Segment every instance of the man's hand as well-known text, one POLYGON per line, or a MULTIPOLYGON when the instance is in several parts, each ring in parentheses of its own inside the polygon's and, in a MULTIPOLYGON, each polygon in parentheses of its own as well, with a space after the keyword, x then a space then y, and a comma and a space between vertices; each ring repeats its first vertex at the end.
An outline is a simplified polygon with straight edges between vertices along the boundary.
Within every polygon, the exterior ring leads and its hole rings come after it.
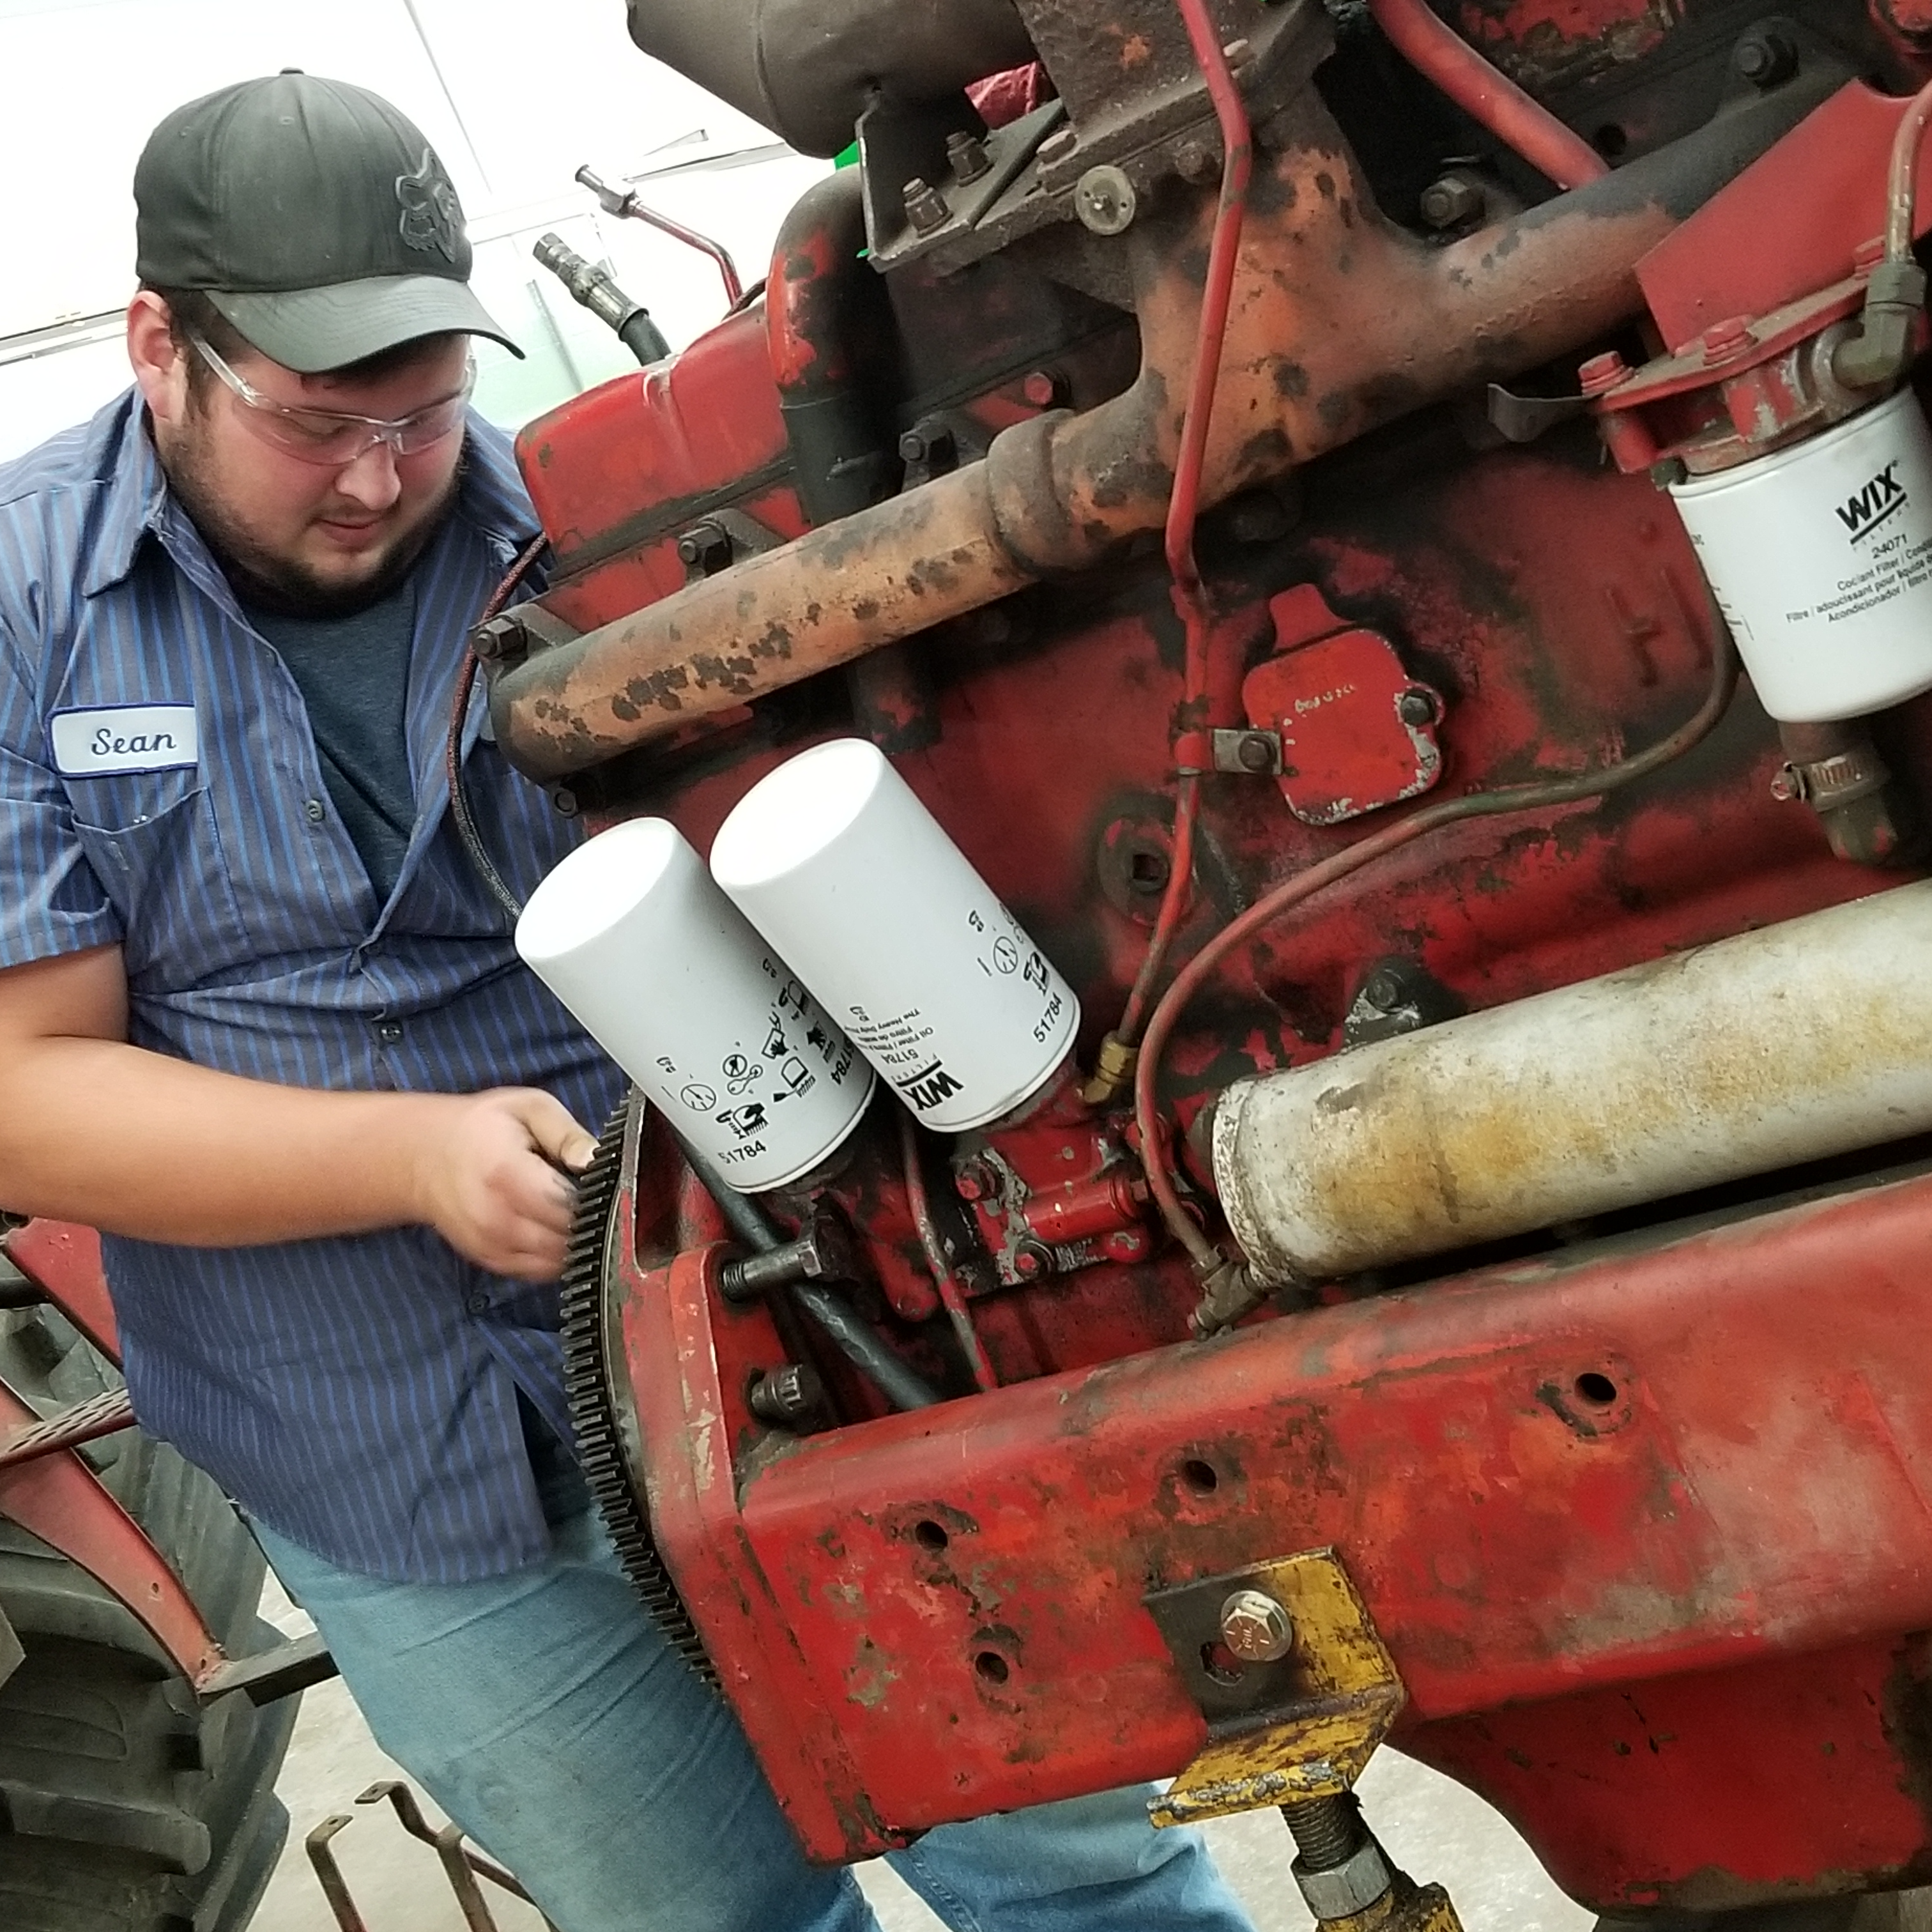
POLYGON ((563 1269, 574 1190, 566 1174, 580 1172, 595 1153, 596 1141, 551 1095, 533 1089, 505 1088, 440 1101, 436 1130, 419 1146, 415 1167, 418 1217, 468 1259, 494 1273, 536 1282, 554 1280, 563 1269))

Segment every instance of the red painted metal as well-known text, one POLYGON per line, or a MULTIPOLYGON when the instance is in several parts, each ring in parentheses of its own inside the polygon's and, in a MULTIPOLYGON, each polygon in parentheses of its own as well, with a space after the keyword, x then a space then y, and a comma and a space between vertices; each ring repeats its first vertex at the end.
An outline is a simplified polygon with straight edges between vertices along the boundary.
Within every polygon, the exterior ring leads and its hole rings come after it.
POLYGON ((1281 791, 1296 817, 1312 825, 1332 825, 1420 794, 1436 785, 1442 767, 1433 725, 1442 708, 1440 694, 1408 674, 1389 640, 1374 631, 1344 625, 1312 584, 1284 592, 1270 602, 1280 650, 1250 671, 1242 688, 1243 705, 1251 726, 1279 733, 1282 746, 1281 791), (1412 718, 1403 710, 1406 700, 1426 712, 1412 718))
POLYGON ((0 1233, 0 1250, 19 1270, 32 1281, 97 1349, 118 1364, 120 1358, 117 1326, 102 1268, 99 1235, 93 1229, 50 1220, 35 1220, 0 1233))
MULTIPOLYGON (((1651 250, 1638 265, 1637 277, 1667 349, 1684 352, 1727 317, 1765 316, 1854 276, 1861 247, 1881 237, 1886 224, 1886 182, 1891 146, 1909 102, 1858 82, 1847 86, 1651 250)), ((1916 234, 1932 224, 1932 157, 1921 154, 1918 167, 1916 234)))
MULTIPOLYGON (((140 1620, 190 1683, 200 1686, 227 1661, 221 1647, 178 1580, 145 1534, 77 1454, 67 1450, 0 1470, 0 1514, 10 1519, 100 1581, 140 1620)), ((0 1382, 0 1431, 8 1436, 34 1426, 40 1420, 19 1395, 0 1382)))
MULTIPOLYGON (((1931 1626, 1932 1394, 1898 1336, 1927 1293, 1922 1264, 1932 1181, 1922 1178, 1646 1245, 1490 1271, 879 1422, 734 1465, 731 1430, 695 1422, 736 1416, 747 1318, 719 1304, 712 1251, 652 1272, 624 1259, 622 1334, 645 1425, 663 1546, 776 1786, 816 1853, 851 1857, 934 1822, 1180 1768, 1204 1736, 1142 1600, 1148 1590, 1324 1544, 1343 1554, 1410 1691, 1405 1739, 1555 1833, 1531 1833, 1574 1894, 1600 1906, 1761 1896, 1822 1870, 1866 1883, 1932 1868, 1923 1734, 1899 1719, 1916 1684, 1913 1647, 1891 1634, 1931 1626), (1812 1745, 1780 1760, 1781 1837, 1733 1804, 1659 1832, 1660 1779, 1619 1804, 1577 1788, 1657 1708, 1702 1702, 1732 1724, 1812 1745), (1812 1671, 1807 1696, 1760 1717, 1750 1694, 1834 1651, 1846 1669, 1812 1671), (1539 1736, 1541 1755, 1502 1777, 1522 1736, 1539 1736)), ((1709 1724, 1672 1767, 1710 1762, 1709 1724)))

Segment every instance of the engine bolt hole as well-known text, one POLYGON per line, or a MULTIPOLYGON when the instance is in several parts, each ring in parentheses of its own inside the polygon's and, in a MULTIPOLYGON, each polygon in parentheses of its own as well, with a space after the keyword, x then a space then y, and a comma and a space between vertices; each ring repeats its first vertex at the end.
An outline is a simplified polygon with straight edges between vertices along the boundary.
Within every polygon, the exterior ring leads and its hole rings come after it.
POLYGON ((1145 848, 1133 852, 1129 859, 1127 871, 1130 884, 1135 891, 1150 895, 1164 890, 1172 874, 1172 863, 1165 853, 1145 848))
POLYGON ((1006 1659, 995 1651, 983 1650, 976 1654, 974 1660, 974 1669, 982 1682, 994 1687, 1004 1685, 1010 1679, 1011 1670, 1006 1659))
POLYGON ((1220 1475, 1211 1463, 1201 1459, 1190 1458, 1181 1463, 1180 1472, 1181 1479, 1186 1487, 1198 1495, 1205 1496, 1214 1493, 1220 1486, 1220 1475))
POLYGON ((1588 1371, 1577 1376, 1573 1384, 1575 1394, 1580 1400, 1594 1407, 1606 1408, 1616 1405, 1621 1394, 1616 1383, 1610 1376, 1598 1371, 1588 1371))
POLYGON ((950 1545, 950 1534, 943 1526, 933 1520, 926 1519, 919 1521, 915 1526, 914 1532, 914 1540, 923 1548, 934 1553, 944 1551, 950 1545))

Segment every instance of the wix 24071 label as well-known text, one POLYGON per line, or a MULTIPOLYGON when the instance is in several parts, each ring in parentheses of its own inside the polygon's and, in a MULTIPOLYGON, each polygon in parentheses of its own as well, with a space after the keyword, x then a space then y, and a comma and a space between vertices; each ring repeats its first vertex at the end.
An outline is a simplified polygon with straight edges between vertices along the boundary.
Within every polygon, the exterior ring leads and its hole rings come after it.
POLYGON ((69 710, 56 714, 50 721, 49 732, 55 767, 64 776, 92 776, 194 766, 200 761, 196 713, 192 704, 147 704, 69 710))

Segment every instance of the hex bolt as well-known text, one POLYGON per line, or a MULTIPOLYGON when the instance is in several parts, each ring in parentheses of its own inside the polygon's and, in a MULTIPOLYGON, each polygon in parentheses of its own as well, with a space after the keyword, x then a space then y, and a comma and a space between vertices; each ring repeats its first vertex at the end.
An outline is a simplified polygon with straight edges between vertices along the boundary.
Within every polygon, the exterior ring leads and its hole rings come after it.
POLYGON ((528 654, 530 638, 520 619, 506 612, 476 627, 470 636, 471 647, 480 662, 508 668, 521 662, 528 654))
POLYGON ((1612 350, 1589 358, 1580 368, 1579 377, 1582 392, 1587 398, 1602 395, 1619 386, 1630 374, 1630 367, 1620 353, 1612 350))
POLYGON ((946 145, 946 159, 954 180, 962 185, 968 184, 989 172, 992 164, 983 142, 969 133, 961 130, 948 136, 946 145))
POLYGON ((1021 1240, 1015 1250, 1012 1258, 1013 1271, 1022 1281, 1033 1282, 1046 1279, 1055 1273, 1057 1264, 1052 1249, 1043 1241, 1030 1238, 1021 1240))
POLYGON ((1137 195, 1131 182, 1122 170, 1111 164, 1102 164, 1090 169, 1080 177, 1074 196, 1075 210, 1082 225, 1096 235, 1111 236, 1124 232, 1132 223, 1138 208, 1137 195))
POLYGON ((1393 968, 1382 966, 1371 974, 1362 988, 1362 998, 1378 1012, 1390 1013, 1405 1004, 1406 991, 1401 975, 1393 968))
POLYGON ((676 553, 689 573, 707 577, 725 568, 732 562, 732 547, 730 538, 720 525, 706 520, 695 525, 678 537, 676 553))
POLYGON ((1756 338, 1748 318, 1741 316, 1726 318, 1706 330, 1701 338, 1703 362, 1709 366, 1736 357, 1754 345, 1756 338))
POLYGON ((1738 75, 1761 91, 1770 89, 1790 78, 1798 66, 1797 49, 1786 36, 1772 28, 1757 28, 1747 34, 1738 44, 1732 53, 1732 64, 1738 75))
POLYGON ((1244 735, 1236 753, 1243 770, 1257 774, 1269 773, 1275 768, 1275 753, 1266 733, 1253 732, 1244 735))
POLYGON ((1486 208, 1486 197, 1480 185, 1462 176, 1451 173, 1439 178, 1424 189, 1420 198, 1420 211, 1424 222, 1432 230, 1445 230, 1481 217, 1486 208))
POLYGON ((800 1424, 810 1422, 820 1411, 824 1396, 824 1384, 815 1369, 806 1364, 789 1364, 760 1375, 751 1390, 748 1403, 754 1416, 769 1426, 796 1431, 800 1424))
POLYGON ((1071 152, 1078 143, 1078 135, 1071 128, 1064 128, 1056 130, 1042 140, 1037 151, 1037 160, 1040 164, 1050 164, 1058 162, 1071 152))
POLYGON ((1398 717, 1405 725, 1418 728, 1434 724, 1438 717, 1438 706, 1434 694, 1425 688, 1412 687, 1402 693, 1397 701, 1398 717))
POLYGON ((1288 1612, 1275 1598, 1262 1591, 1250 1588, 1233 1592, 1222 1603, 1220 1616, 1221 1637, 1228 1651, 1244 1663, 1270 1664, 1285 1658, 1293 1647, 1294 1631, 1288 1612))
POLYGON ((957 456, 957 441, 952 430, 942 423, 928 422, 916 425, 902 435, 897 445, 901 459, 909 465, 923 465, 936 472, 952 467, 957 456))
POLYGON ((920 178, 915 177, 905 182, 902 192, 904 207, 907 218, 918 234, 927 236, 945 226, 951 217, 944 196, 920 178))
POLYGON ((767 1252, 725 1262, 718 1275, 720 1292, 728 1302, 746 1303, 770 1291, 805 1282, 850 1280, 855 1271, 850 1243, 842 1223, 822 1213, 808 1221, 800 1237, 767 1252))
POLYGON ((992 1198, 998 1191, 997 1176, 989 1162, 975 1156, 965 1161, 956 1173, 955 1187, 958 1197, 969 1202, 992 1198))

